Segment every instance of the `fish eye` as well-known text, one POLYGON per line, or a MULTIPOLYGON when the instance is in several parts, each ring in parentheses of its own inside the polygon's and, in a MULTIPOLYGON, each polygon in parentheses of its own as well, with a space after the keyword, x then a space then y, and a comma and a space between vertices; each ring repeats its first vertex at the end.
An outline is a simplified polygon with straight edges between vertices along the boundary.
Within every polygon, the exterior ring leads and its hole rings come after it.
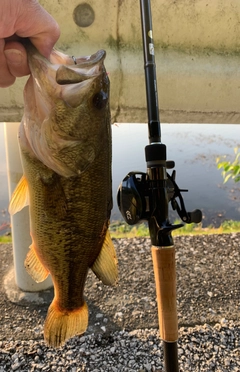
POLYGON ((104 108, 106 105, 108 101, 108 94, 106 94, 102 89, 101 91, 94 95, 93 98, 92 102, 93 102, 94 107, 95 107, 100 110, 104 108))

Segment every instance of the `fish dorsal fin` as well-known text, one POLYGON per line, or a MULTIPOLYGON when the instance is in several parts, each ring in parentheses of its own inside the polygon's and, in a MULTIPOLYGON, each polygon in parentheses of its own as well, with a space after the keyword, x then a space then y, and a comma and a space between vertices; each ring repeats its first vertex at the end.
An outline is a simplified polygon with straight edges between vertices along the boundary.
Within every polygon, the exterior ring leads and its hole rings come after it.
POLYGON ((113 285, 117 282, 118 278, 118 270, 117 263, 118 263, 116 254, 114 246, 110 236, 109 230, 107 230, 106 236, 103 245, 99 254, 97 258, 91 268, 92 270, 99 279, 106 285, 113 285))
POLYGON ((25 176, 22 176, 22 177, 17 185, 15 190, 13 193, 9 206, 9 213, 12 215, 18 212, 24 208, 25 206, 29 205, 29 199, 28 184, 26 179, 25 176))

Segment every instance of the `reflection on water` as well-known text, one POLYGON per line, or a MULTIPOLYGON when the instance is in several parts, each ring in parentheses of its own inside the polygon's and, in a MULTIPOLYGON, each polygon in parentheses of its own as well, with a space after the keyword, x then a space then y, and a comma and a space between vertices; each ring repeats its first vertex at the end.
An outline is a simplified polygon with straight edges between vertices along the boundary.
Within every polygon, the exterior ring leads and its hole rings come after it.
MULTIPOLYGON (((216 225, 224 219, 240 220, 240 186, 232 181, 223 186, 221 173, 216 166, 216 157, 225 154, 233 158, 233 148, 240 145, 240 126, 236 125, 176 124, 162 124, 162 142, 167 145, 167 154, 168 160, 174 160, 177 173, 176 180, 180 188, 187 188, 189 192, 183 194, 187 210, 191 211, 197 208, 202 209, 204 216, 204 225, 212 223, 216 225)), ((121 181, 129 171, 146 171, 146 166, 144 154, 144 149, 148 142, 148 135, 147 124, 119 124, 113 126, 113 193, 114 205, 112 213, 112 220, 122 219, 116 204, 116 199, 117 189, 121 181)), ((8 202, 8 194, 6 170, 6 162, 3 129, 3 123, 0 124, 0 225, 10 218, 6 212, 8 202)), ((178 218, 175 212, 170 214, 172 219, 178 218)))
MULTIPOLYGON (((183 194, 187 210, 191 211, 197 208, 202 209, 204 216, 204 225, 212 223, 216 225, 225 219, 240 220, 240 187, 232 181, 223 186, 221 173, 216 166, 216 157, 225 154, 233 158, 233 148, 240 145, 240 126, 235 125, 177 124, 162 124, 162 141, 167 147, 167 159, 175 161, 176 179, 178 187, 189 190, 189 192, 183 194)), ((147 124, 121 124, 123 125, 113 126, 113 193, 115 200, 118 186, 121 181, 129 171, 146 171, 146 166, 144 154, 144 148, 148 143, 148 131, 147 124)), ((115 202, 111 219, 119 219, 120 215, 115 202)), ((170 215, 173 220, 178 217, 173 211, 170 215)))

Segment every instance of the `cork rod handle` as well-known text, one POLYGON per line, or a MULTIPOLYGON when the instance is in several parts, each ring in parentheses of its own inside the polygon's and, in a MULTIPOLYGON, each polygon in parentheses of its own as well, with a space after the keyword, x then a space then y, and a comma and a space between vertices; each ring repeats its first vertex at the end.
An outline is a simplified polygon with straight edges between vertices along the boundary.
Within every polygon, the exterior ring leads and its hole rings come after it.
POLYGON ((169 247, 158 247, 152 246, 152 256, 154 271, 156 286, 157 299, 158 305, 158 311, 160 334, 161 340, 168 342, 176 342, 178 338, 178 321, 177 316, 176 293, 176 276, 175 253, 175 249, 173 246, 169 247))

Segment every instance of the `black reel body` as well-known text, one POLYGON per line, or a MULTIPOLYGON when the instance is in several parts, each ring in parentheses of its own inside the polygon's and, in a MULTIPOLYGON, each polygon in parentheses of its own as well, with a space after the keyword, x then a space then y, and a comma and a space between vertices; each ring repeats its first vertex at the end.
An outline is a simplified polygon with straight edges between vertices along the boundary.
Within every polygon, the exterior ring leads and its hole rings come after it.
POLYGON ((125 221, 130 225, 134 225, 143 220, 147 220, 149 215, 149 192, 147 174, 142 172, 129 172, 123 180, 118 189, 117 197, 117 201, 119 209, 125 221))
MULTIPOLYGON (((143 221, 148 221, 151 216, 150 206, 151 204, 150 197, 151 199, 151 183, 147 173, 134 171, 127 174, 120 185, 117 194, 117 201, 119 209, 124 219, 129 225, 133 225, 143 221)), ((176 171, 174 170, 171 176, 167 173, 167 179, 165 183, 165 187, 167 194, 167 201, 171 203, 173 210, 176 210, 179 216, 184 223, 199 223, 202 219, 202 212, 197 209, 192 212, 187 212, 185 208, 184 201, 181 192, 186 192, 189 190, 183 190, 179 188, 175 181, 176 171), (178 203, 177 199, 179 199, 179 203, 178 203)))

